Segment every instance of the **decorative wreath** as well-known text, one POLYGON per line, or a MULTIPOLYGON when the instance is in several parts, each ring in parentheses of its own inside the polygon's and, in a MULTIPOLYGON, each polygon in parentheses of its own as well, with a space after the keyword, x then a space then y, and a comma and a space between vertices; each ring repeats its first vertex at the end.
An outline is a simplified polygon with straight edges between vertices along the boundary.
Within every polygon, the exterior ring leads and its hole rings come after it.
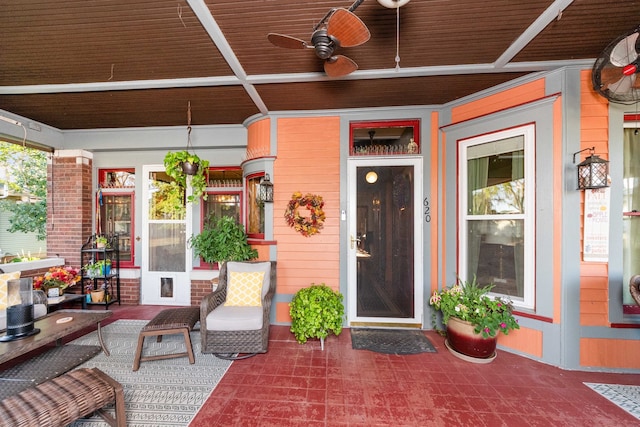
POLYGON ((287 224, 306 237, 310 236, 317 233, 322 229, 325 218, 325 214, 323 210, 324 202, 321 196, 310 194, 303 195, 299 192, 292 194, 292 198, 289 202, 284 216, 287 224), (302 206, 310 211, 309 218, 301 216, 298 210, 302 206))

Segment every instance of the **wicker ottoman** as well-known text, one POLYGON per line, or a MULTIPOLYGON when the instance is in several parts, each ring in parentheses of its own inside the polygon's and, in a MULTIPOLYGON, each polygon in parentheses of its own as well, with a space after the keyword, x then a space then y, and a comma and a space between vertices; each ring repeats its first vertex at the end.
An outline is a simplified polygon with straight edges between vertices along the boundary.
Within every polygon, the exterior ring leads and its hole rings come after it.
POLYGON ((37 386, 29 388, 17 394, 0 401, 0 426, 31 426, 35 427, 48 426, 65 426, 78 419, 96 412, 111 426, 126 427, 123 387, 120 384, 97 368, 82 368, 47 381, 37 386), (115 403, 115 417, 106 412, 102 408, 111 403, 115 403))
POLYGON ((199 307, 187 307, 185 308, 176 308, 163 310, 154 317, 148 324, 144 326, 140 333, 133 365, 133 371, 138 371, 140 362, 188 356, 189 361, 192 365, 195 361, 190 335, 190 332, 199 320, 199 307), (162 342, 162 335, 180 334, 181 332, 184 336, 186 352, 146 356, 142 356, 144 341, 145 337, 150 336, 157 336, 157 342, 162 342))

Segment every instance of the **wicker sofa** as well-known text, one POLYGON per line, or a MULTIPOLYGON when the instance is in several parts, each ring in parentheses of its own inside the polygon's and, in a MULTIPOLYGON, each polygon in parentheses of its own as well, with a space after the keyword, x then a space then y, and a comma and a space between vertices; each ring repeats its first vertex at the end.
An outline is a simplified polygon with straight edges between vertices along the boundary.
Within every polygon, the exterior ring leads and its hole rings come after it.
POLYGON ((265 262, 226 262, 220 267, 219 284, 215 291, 205 296, 201 302, 200 313, 201 349, 202 353, 212 353, 225 358, 236 359, 267 352, 272 299, 276 288, 276 261, 267 261, 265 262), (227 298, 229 275, 231 271, 249 272, 260 271, 265 271, 262 287, 262 297, 261 306, 243 307, 230 307, 223 305, 227 298))

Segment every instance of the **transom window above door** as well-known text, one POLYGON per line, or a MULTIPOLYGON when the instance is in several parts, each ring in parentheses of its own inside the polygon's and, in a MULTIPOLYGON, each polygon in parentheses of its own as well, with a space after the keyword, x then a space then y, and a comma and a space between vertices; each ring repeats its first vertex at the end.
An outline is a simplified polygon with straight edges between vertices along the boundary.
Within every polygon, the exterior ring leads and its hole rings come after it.
POLYGON ((420 120, 392 120, 386 121, 354 122, 350 123, 350 156, 408 155, 406 154, 420 154, 420 139, 419 130, 420 120))

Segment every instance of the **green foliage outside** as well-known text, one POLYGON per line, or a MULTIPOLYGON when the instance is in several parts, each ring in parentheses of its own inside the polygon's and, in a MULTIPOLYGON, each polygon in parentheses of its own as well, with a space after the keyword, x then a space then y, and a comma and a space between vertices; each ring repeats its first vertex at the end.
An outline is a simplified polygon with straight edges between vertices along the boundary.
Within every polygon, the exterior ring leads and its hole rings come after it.
POLYGON ((12 214, 9 219, 10 227, 6 230, 12 233, 35 233, 38 240, 44 240, 46 236, 46 222, 47 208, 46 204, 47 164, 46 153, 41 151, 6 142, 0 141, 0 167, 4 167, 6 172, 6 178, 0 177, 0 186, 7 184, 10 194, 16 194, 28 199, 27 203, 23 200, 17 203, 8 199, 0 199, 0 211, 8 212, 12 214))
POLYGON ((331 332, 338 336, 342 330, 344 314, 343 295, 333 290, 323 283, 319 284, 313 284, 309 287, 301 289, 295 294, 290 304, 290 313, 292 320, 291 331, 295 336, 297 341, 302 344, 306 342, 308 338, 318 338, 324 340, 331 332))

